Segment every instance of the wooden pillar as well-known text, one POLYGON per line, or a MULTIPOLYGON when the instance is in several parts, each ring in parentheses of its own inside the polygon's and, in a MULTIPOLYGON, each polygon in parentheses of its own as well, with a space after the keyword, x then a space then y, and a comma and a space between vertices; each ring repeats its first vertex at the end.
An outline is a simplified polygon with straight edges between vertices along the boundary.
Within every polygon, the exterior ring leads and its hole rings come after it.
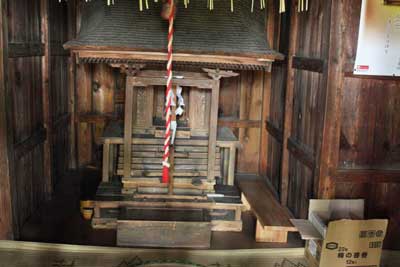
POLYGON ((43 114, 44 128, 46 129, 47 137, 44 144, 44 153, 43 157, 44 161, 44 166, 45 194, 47 199, 51 198, 53 180, 52 173, 52 156, 53 130, 51 118, 50 95, 50 68, 51 70, 50 61, 50 47, 49 14, 49 5, 48 0, 41 0, 41 38, 44 45, 44 54, 42 58, 42 88, 43 114))
POLYGON ((291 37, 289 51, 288 55, 287 84, 286 88, 285 109, 284 125, 283 134, 283 151, 282 160, 281 183, 281 201, 282 205, 286 206, 288 199, 289 173, 289 158, 290 153, 287 147, 288 145, 288 140, 291 135, 292 126, 293 108, 293 104, 294 82, 295 71, 292 67, 293 56, 296 54, 296 50, 298 37, 297 31, 298 23, 298 14, 296 10, 296 1, 292 1, 291 10, 291 23, 290 27, 291 31, 291 37))
MULTIPOLYGON (((78 168, 77 140, 76 124, 76 95, 75 91, 76 87, 76 82, 75 78, 76 74, 76 68, 75 55, 71 52, 68 62, 68 92, 69 104, 68 111, 70 115, 69 126, 70 126, 69 133, 69 139, 70 143, 69 150, 69 168, 75 169, 78 168)), ((78 32, 76 21, 77 17, 77 13, 78 6, 75 0, 73 0, 68 2, 68 17, 69 21, 68 30, 68 38, 71 39, 75 38, 77 30, 78 32)))
POLYGON ((13 175, 13 152, 12 127, 7 124, 7 116, 8 108, 11 104, 8 97, 7 80, 8 43, 7 4, 7 0, 0 0, 0 81, 0 239, 12 239, 18 235, 17 223, 13 218, 13 209, 15 205, 13 205, 13 187, 15 189, 13 175))
POLYGON ((318 198, 334 198, 335 194, 335 187, 331 174, 332 170, 336 171, 338 165, 339 155, 340 133, 340 124, 342 95, 341 91, 343 87, 344 73, 343 75, 344 59, 343 50, 344 44, 342 28, 343 22, 343 2, 332 0, 330 10, 331 14, 329 43, 330 43, 327 66, 326 95, 326 103, 321 150, 319 161, 319 169, 316 170, 318 180, 318 198))
POLYGON ((236 155, 236 149, 237 149, 236 145, 232 144, 231 144, 229 148, 229 163, 227 180, 227 184, 233 186, 234 184, 235 171, 236 155))
POLYGON ((110 168, 110 159, 112 156, 112 154, 110 158, 110 139, 106 138, 103 145, 103 155, 102 178, 102 182, 109 182, 110 168))
MULTIPOLYGON (((260 154, 259 171, 260 175, 266 177, 267 175, 268 159, 270 155, 268 155, 269 145, 269 135, 266 126, 266 122, 270 115, 271 96, 272 82, 272 74, 271 76, 272 69, 269 71, 265 71, 264 75, 263 88, 263 99, 262 114, 261 127, 260 150, 260 154)), ((269 44, 272 49, 277 49, 274 45, 278 39, 275 33, 275 28, 280 25, 280 16, 277 16, 276 12, 275 3, 274 1, 268 1, 268 5, 267 10, 268 14, 267 18, 267 30, 266 28, 269 44)), ((273 177, 269 177, 270 179, 273 177)))
POLYGON ((220 79, 214 79, 214 82, 211 95, 211 105, 209 127, 209 133, 208 156, 208 181, 210 182, 215 180, 215 170, 216 148, 217 133, 218 113, 219 97, 220 83, 220 79))
POLYGON ((128 74, 126 82, 126 87, 125 108, 124 131, 124 161, 123 178, 127 179, 131 177, 131 165, 132 135, 133 105, 133 95, 134 81, 134 77, 128 74))

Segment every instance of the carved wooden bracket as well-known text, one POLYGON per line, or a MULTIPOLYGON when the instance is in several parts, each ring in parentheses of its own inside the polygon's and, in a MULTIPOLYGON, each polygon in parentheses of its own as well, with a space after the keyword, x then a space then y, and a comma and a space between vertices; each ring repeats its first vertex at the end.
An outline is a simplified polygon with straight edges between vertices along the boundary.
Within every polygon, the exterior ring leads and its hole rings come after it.
POLYGON ((222 71, 218 69, 213 69, 203 68, 202 70, 208 74, 208 76, 215 80, 220 80, 221 78, 234 77, 239 75, 239 73, 236 73, 232 71, 222 71))
POLYGON ((121 73, 124 73, 129 76, 136 76, 140 71, 146 67, 146 64, 116 64, 112 63, 114 64, 109 64, 111 67, 116 68, 120 68, 121 73))

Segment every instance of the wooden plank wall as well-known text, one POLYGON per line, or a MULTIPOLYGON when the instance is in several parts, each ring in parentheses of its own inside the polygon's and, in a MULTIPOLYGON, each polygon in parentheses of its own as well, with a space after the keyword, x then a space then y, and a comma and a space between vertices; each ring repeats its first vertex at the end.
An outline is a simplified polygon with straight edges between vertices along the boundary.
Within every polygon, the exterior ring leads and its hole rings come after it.
MULTIPOLYGON (((282 165, 280 178, 274 178, 274 158, 279 158, 280 151, 273 151, 273 143, 269 143, 267 174, 273 187, 280 195, 282 203, 287 206, 296 217, 306 218, 309 198, 366 198, 367 208, 366 215, 370 218, 390 218, 389 234, 384 247, 393 248, 400 248, 400 242, 395 237, 400 235, 400 216, 398 209, 400 186, 400 159, 399 154, 400 122, 398 109, 400 98, 400 82, 399 78, 353 76, 352 71, 356 53, 361 4, 361 0, 348 1, 312 1, 309 12, 297 13, 295 0, 291 5, 289 44, 286 79, 279 72, 280 65, 275 64, 272 77, 272 87, 269 118, 267 124, 269 135, 278 143, 282 139, 282 165), (282 95, 286 98, 283 103, 282 95)), ((285 35, 281 28, 277 30, 281 35, 285 35)))
MULTIPOLYGON (((65 149, 57 136, 53 139, 53 133, 59 130, 58 124, 53 124, 54 120, 59 118, 58 111, 62 112, 62 105, 66 100, 56 101, 64 96, 59 90, 63 90, 61 77, 65 70, 60 68, 58 59, 51 55, 50 51, 59 49, 59 45, 54 45, 51 41, 56 41, 62 32, 57 25, 49 25, 49 11, 57 12, 54 7, 50 7, 47 0, 37 1, 15 0, 2 2, 1 8, 2 14, 2 68, 2 92, 4 96, 0 105, 0 110, 6 114, 6 121, 2 120, 2 129, 7 129, 6 133, 2 132, 2 154, 3 159, 0 171, 8 175, 10 181, 2 181, 1 194, 10 198, 5 200, 5 205, 11 199, 12 206, 1 210, 0 218, 6 218, 4 222, 9 224, 10 213, 12 210, 12 229, 2 228, 0 238, 18 238, 19 229, 25 221, 43 202, 51 197, 53 186, 53 175, 56 170, 66 170, 59 167, 65 164, 65 158, 53 160, 53 152, 57 154, 54 149, 65 149), (53 31, 54 40, 49 39, 53 31), (54 71, 50 68, 54 64, 54 71)), ((63 22, 61 18, 52 16, 53 23, 63 22)))
POLYGON ((400 79, 384 77, 359 77, 352 75, 352 68, 356 54, 361 5, 361 0, 353 1, 347 0, 340 6, 345 30, 342 43, 343 57, 341 62, 343 71, 342 76, 343 82, 339 109, 340 131, 337 143, 338 153, 337 171, 333 175, 336 183, 334 196, 340 198, 367 198, 367 216, 371 218, 380 217, 390 219, 389 226, 389 235, 385 242, 386 247, 400 249, 400 242, 397 238, 400 234, 400 215, 398 203, 400 199, 400 117, 399 109, 400 99, 400 79))
POLYGON ((280 50, 288 55, 286 64, 274 66, 272 90, 274 96, 271 100, 271 115, 267 125, 271 138, 269 171, 268 175, 274 188, 280 195, 282 203, 288 206, 296 217, 306 217, 308 208, 308 202, 315 194, 317 190, 314 183, 315 169, 320 149, 324 116, 326 72, 323 62, 327 59, 329 46, 326 41, 329 37, 330 7, 326 1, 313 1, 308 12, 298 13, 296 1, 292 1, 290 11, 290 32, 287 18, 282 18, 281 25, 280 37, 281 45, 280 50), (284 46, 289 42, 291 47, 284 46), (290 35, 290 43, 286 38, 290 35))
POLYGON ((47 186, 49 177, 45 177, 44 160, 44 141, 46 137, 46 131, 44 131, 42 73, 42 56, 44 56, 44 45, 41 38, 41 1, 28 1, 18 0, 16 1, 8 1, 8 47, 9 51, 8 64, 8 88, 10 92, 9 98, 10 104, 7 108, 9 117, 7 126, 13 128, 14 155, 12 159, 15 170, 15 185, 17 194, 14 195, 17 214, 15 223, 20 226, 47 197, 49 190, 47 186))

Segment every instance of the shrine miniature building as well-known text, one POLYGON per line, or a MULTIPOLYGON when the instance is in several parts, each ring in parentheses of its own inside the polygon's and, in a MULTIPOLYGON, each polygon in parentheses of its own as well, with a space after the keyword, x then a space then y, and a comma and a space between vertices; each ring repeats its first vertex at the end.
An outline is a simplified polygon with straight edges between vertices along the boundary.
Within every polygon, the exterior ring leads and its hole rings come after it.
MULTIPOLYGON (((199 243, 179 243, 172 235, 163 242, 149 241, 137 221, 144 220, 160 223, 156 217, 179 211, 183 217, 195 209, 206 214, 207 219, 197 221, 198 225, 205 222, 204 231, 242 231, 241 211, 242 207, 241 196, 234 184, 236 150, 240 145, 230 128, 217 127, 220 79, 237 76, 236 70, 270 70, 272 61, 283 58, 280 54, 269 49, 264 29, 265 20, 260 11, 251 13, 245 5, 239 2, 234 13, 228 17, 223 14, 229 11, 225 3, 217 3, 221 14, 210 14, 208 10, 201 9, 199 1, 192 4, 199 9, 181 11, 176 17, 173 62, 174 68, 182 70, 173 72, 172 87, 182 90, 181 96, 184 102, 184 113, 177 118, 171 179, 168 184, 161 182, 162 160, 165 126, 165 85, 168 80, 162 67, 166 59, 165 49, 167 25, 160 17, 157 6, 141 13, 129 0, 119 1, 111 8, 100 2, 89 3, 83 13, 82 28, 78 38, 66 43, 65 47, 75 53, 80 64, 106 63, 126 74, 125 99, 125 113, 123 123, 112 123, 103 132, 103 181, 98 190, 94 205, 93 227, 98 228, 117 228, 118 245, 167 246, 190 246, 209 247, 210 237, 199 243), (145 208, 160 209, 143 219, 136 210, 145 208)), ((171 216, 169 221, 184 223, 184 218, 171 216)), ((184 235, 190 235, 190 228, 186 227, 184 235)), ((175 93, 174 103, 179 103, 175 93)))

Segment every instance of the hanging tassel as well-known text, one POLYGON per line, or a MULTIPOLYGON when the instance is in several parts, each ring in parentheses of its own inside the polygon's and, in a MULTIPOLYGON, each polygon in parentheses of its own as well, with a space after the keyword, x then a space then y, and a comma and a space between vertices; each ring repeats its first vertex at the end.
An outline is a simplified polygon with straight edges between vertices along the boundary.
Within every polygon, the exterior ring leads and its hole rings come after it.
POLYGON ((286 12, 285 0, 280 0, 280 4, 279 13, 283 13, 286 12))
POLYGON ((254 0, 252 0, 251 5, 251 11, 253 14, 254 10, 254 0))
POLYGON ((143 0, 139 0, 139 10, 142 11, 143 11, 143 0))
POLYGON ((234 12, 234 0, 231 0, 231 12, 234 12))
POLYGON ((299 12, 303 12, 308 11, 309 7, 309 1, 307 0, 299 0, 298 5, 297 11, 299 12))
POLYGON ((214 8, 214 0, 208 0, 207 3, 207 7, 210 9, 208 10, 213 10, 214 8))
POLYGON ((146 9, 149 9, 149 5, 148 0, 145 0, 145 3, 146 9))

